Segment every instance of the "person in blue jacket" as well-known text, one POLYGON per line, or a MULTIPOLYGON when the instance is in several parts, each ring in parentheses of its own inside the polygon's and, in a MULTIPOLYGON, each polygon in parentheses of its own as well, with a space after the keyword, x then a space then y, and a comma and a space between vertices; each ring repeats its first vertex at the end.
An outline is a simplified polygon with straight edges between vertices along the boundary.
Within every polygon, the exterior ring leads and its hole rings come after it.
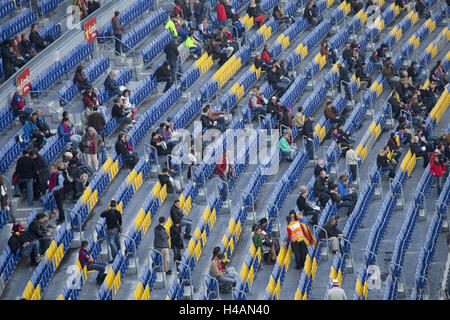
POLYGON ((352 211, 357 201, 357 194, 353 190, 349 188, 348 183, 349 183, 347 174, 341 174, 338 179, 337 185, 338 187, 338 193, 342 196, 342 200, 347 201, 349 201, 352 206, 352 211))
POLYGON ((63 137, 64 137, 66 143, 72 142, 72 146, 74 149, 78 149, 78 146, 82 139, 83 138, 79 135, 75 133, 74 126, 69 122, 71 121, 67 118, 63 118, 63 119, 59 126, 58 127, 58 136, 63 137))

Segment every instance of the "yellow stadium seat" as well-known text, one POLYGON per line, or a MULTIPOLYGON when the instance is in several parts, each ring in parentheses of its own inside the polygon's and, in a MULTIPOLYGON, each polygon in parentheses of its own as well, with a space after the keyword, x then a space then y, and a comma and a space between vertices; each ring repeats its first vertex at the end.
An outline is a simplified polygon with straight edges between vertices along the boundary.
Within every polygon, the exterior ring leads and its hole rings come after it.
POLYGON ((136 289, 134 294, 136 299, 137 300, 141 300, 144 290, 144 289, 141 282, 139 281, 136 289))
POLYGON ((303 297, 301 293, 299 288, 297 288, 294 299, 297 300, 303 300, 303 297))
POLYGON ((241 275, 242 279, 243 282, 247 281, 249 271, 248 267, 244 261, 241 271, 241 275))
POLYGON ((23 293, 23 298, 27 300, 31 300, 33 294, 35 289, 32 282, 30 281, 28 281, 27 285, 23 293))
POLYGON ((155 185, 152 191, 153 191, 153 194, 155 198, 157 198, 159 194, 161 189, 161 185, 159 181, 155 184, 155 185))
POLYGON ((115 274, 113 269, 111 268, 110 268, 105 279, 106 283, 109 289, 110 288, 111 288, 113 284, 115 278, 115 274))
POLYGON ((307 254, 304 265, 304 270, 308 276, 310 275, 312 264, 311 257, 307 254))
POLYGON ((150 299, 150 292, 149 285, 146 285, 146 287, 141 298, 141 300, 145 300, 146 301, 150 299))

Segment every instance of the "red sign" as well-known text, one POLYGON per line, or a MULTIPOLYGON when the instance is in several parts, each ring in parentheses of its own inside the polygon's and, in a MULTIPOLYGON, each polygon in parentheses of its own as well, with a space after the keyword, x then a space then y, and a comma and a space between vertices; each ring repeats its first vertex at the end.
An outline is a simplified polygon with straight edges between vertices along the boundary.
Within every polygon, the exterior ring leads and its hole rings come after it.
POLYGON ((26 68, 21 74, 17 76, 16 83, 17 87, 23 88, 22 89, 22 96, 29 92, 31 89, 30 73, 30 69, 28 68, 26 68))
POLYGON ((96 39, 97 37, 97 33, 96 16, 93 17, 93 18, 84 24, 85 36, 85 37, 88 42, 89 43, 96 39))

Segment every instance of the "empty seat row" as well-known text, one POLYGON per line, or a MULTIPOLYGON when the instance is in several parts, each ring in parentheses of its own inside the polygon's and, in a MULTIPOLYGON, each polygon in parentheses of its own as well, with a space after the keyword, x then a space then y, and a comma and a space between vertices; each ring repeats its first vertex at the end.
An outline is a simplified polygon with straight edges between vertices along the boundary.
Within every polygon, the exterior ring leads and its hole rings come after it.
POLYGON ((142 53, 144 63, 148 63, 152 61, 159 53, 163 51, 165 47, 173 38, 173 34, 171 31, 165 30, 161 33, 155 38, 147 45, 141 50, 141 55, 142 53))
POLYGON ((168 18, 168 12, 161 8, 148 16, 141 22, 131 30, 124 35, 122 39, 122 48, 123 52, 126 52, 138 45, 141 41, 158 28, 161 24, 166 22, 168 18))
POLYGON ((58 8, 59 4, 60 4, 65 1, 63 0, 41 0, 36 3, 37 9, 41 16, 45 16, 52 12, 58 8))
POLYGON ((0 2, 0 19, 8 15, 13 12, 14 12, 15 8, 15 5, 13 1, 9 0, 4 0, 0 2))
POLYGON ((0 26, 0 42, 2 42, 6 39, 13 38, 14 36, 22 31, 32 24, 37 21, 37 16, 36 12, 31 10, 30 8, 26 8, 19 14, 0 26))

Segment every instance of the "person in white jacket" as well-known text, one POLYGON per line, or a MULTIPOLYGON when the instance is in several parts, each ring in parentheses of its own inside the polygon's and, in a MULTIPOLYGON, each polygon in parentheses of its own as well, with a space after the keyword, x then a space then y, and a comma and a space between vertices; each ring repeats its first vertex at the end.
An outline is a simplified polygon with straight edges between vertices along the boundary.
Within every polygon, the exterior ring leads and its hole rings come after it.
POLYGON ((357 155, 354 149, 354 145, 350 143, 349 147, 348 152, 347 150, 346 157, 347 165, 349 165, 351 170, 352 178, 353 181, 356 180, 357 176, 357 169, 358 161, 361 160, 357 155))

